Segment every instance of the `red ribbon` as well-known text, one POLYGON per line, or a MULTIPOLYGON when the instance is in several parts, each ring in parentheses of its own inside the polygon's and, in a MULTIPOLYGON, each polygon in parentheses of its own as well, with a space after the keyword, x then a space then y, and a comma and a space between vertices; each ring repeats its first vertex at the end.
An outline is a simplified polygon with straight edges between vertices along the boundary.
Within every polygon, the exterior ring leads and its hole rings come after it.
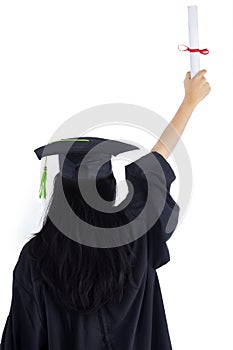
POLYGON ((203 49, 194 49, 187 47, 189 46, 183 45, 179 45, 178 47, 179 51, 185 51, 194 52, 198 52, 205 55, 208 54, 209 54, 209 50, 207 48, 203 49), (180 49, 180 47, 185 47, 185 49, 180 49))

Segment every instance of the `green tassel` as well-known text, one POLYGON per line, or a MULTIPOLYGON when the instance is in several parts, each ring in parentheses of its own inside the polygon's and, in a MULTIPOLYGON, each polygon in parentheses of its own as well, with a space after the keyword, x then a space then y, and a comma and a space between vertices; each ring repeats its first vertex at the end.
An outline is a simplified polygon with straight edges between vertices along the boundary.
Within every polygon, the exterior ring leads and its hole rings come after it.
MULTIPOLYGON (((40 184, 39 197, 40 199, 42 196, 46 199, 46 190, 47 172, 47 155, 45 158, 45 163, 42 175, 40 184)), ((75 138, 71 139, 63 139, 56 141, 50 142, 53 143, 65 141, 79 141, 83 142, 84 141, 88 142, 91 140, 83 139, 78 139, 75 138)))
POLYGON ((44 169, 43 171, 40 184, 39 197, 40 199, 42 196, 46 199, 46 189, 47 173, 47 158, 46 156, 45 161, 44 169))

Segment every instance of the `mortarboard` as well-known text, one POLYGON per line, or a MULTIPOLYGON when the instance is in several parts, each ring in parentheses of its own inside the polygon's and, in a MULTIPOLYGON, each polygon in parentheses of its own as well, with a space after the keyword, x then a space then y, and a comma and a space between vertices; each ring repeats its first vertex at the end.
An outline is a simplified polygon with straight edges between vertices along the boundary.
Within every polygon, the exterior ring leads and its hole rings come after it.
POLYGON ((99 170, 96 179, 104 180, 115 176, 113 176, 111 160, 112 155, 116 156, 121 153, 137 149, 139 149, 138 147, 124 142, 108 139, 96 137, 81 137, 79 138, 71 138, 63 139, 49 143, 34 150, 40 161, 42 157, 45 157, 45 163, 40 185, 39 198, 43 197, 46 198, 47 161, 47 156, 58 154, 59 158, 59 169, 62 176, 73 180, 77 179, 77 170, 81 162, 85 169, 82 176, 86 179, 92 178, 93 174, 100 163, 103 164, 99 170))

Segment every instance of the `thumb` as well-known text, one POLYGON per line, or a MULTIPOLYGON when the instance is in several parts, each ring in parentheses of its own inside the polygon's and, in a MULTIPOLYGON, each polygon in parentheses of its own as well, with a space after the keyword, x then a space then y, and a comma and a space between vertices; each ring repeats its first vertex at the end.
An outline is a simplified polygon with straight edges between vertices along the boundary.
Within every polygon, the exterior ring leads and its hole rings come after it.
POLYGON ((191 79, 191 72, 189 71, 186 73, 185 80, 190 79, 191 79))

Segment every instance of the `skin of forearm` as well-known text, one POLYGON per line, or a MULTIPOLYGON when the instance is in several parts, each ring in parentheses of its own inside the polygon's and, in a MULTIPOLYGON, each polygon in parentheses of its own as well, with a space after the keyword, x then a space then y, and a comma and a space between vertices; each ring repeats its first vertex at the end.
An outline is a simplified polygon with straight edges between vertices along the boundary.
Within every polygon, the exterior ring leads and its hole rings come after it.
POLYGON ((155 151, 159 153, 166 159, 170 154, 179 140, 182 134, 191 115, 196 106, 190 102, 187 98, 184 98, 180 106, 175 115, 169 124, 164 131, 155 145, 151 150, 151 152, 155 151))

